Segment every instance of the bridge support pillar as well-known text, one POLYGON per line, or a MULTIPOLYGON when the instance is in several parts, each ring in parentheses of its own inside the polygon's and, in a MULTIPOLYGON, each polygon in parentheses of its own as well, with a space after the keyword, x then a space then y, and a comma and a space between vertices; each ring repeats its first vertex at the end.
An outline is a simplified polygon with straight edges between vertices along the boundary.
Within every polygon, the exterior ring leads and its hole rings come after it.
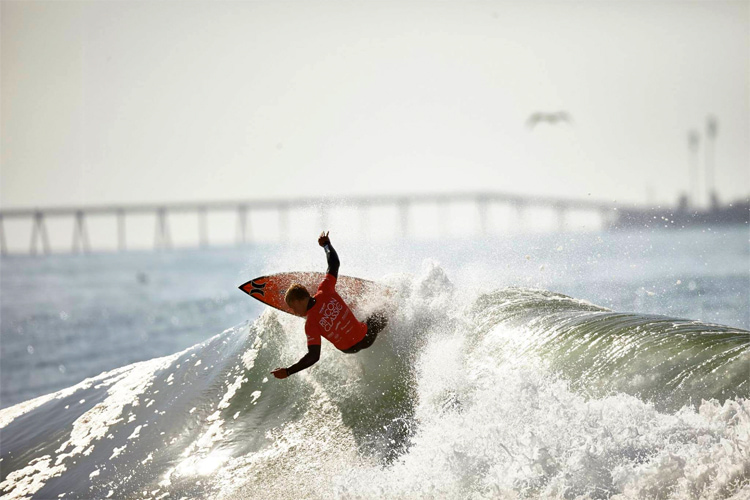
POLYGON ((171 249, 171 242, 169 232, 167 214, 166 208, 162 207, 158 209, 157 216, 157 220, 155 238, 155 249, 171 249))
POLYGON ((45 255, 50 253, 49 241, 44 221, 44 217, 43 212, 37 210, 34 214, 30 248, 30 253, 35 256, 37 252, 37 239, 41 239, 42 249, 45 255))
POLYGON ((198 209, 199 236, 199 246, 202 248, 206 248, 209 244, 208 239, 207 216, 207 211, 206 207, 202 206, 198 209))
POLYGON ((0 255, 4 256, 7 255, 7 251, 6 240, 4 231, 4 227, 2 214, 0 214, 0 255))
POLYGON ((243 245, 247 243, 247 221, 248 207, 245 205, 240 205, 238 208, 238 222, 236 240, 237 245, 243 245))
POLYGON ((87 254, 90 250, 89 240, 85 224, 84 213, 83 211, 78 210, 75 215, 74 236, 73 234, 72 252, 75 253, 82 252, 87 254))
POLYGON ((121 252, 126 250, 125 215, 124 210, 118 209, 117 213, 118 229, 118 248, 121 252))
POLYGON ((611 229, 615 226, 616 220, 616 216, 610 209, 606 209, 602 208, 600 212, 602 228, 606 230, 611 229))

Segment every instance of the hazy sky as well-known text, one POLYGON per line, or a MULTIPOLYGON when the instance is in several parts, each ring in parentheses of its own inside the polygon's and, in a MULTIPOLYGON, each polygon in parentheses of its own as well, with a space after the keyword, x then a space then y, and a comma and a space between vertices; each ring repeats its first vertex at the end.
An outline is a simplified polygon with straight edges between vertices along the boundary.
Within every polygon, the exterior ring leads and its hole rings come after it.
POLYGON ((523 193, 563 195, 642 202, 650 191, 655 201, 671 202, 688 187, 687 131, 694 127, 703 134, 709 112, 720 121, 716 152, 717 186, 724 199, 750 194, 750 1, 735 2, 380 2, 139 2, 103 1, 2 1, 1 94, 2 141, 0 207, 97 204, 106 203, 483 189, 523 193), (574 117, 572 125, 526 127, 530 113, 565 109, 574 117))

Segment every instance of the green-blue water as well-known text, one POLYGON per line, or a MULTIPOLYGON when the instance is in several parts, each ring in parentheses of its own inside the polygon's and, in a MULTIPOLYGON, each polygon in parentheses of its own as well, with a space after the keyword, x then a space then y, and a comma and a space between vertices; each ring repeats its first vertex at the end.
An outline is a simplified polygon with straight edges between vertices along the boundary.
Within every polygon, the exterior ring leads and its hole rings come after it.
POLYGON ((383 281, 395 289, 398 306, 386 331, 372 348, 352 357, 324 346, 322 359, 314 368, 281 382, 268 376, 271 369, 292 364, 305 352, 301 320, 262 309, 234 287, 267 271, 324 269, 324 257, 317 245, 143 254, 11 258, 2 260, 2 385, 0 491, 10 498, 182 497, 227 498, 578 498, 747 498, 750 493, 750 404, 747 399, 750 368, 750 253, 747 227, 716 232, 567 234, 490 240, 377 244, 335 243, 342 262, 341 273, 383 281), (26 404, 11 405, 50 392, 26 404))

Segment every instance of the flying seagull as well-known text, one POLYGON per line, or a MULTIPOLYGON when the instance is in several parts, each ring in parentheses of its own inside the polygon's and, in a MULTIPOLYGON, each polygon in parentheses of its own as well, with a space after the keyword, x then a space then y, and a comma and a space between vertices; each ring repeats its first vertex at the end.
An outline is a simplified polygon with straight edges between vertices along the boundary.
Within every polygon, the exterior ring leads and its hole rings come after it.
POLYGON ((526 123, 529 128, 534 128, 539 122, 547 122, 553 125, 557 124, 559 122, 565 122, 572 123, 572 119, 567 111, 560 111, 555 113, 551 113, 535 112, 529 117, 526 123))

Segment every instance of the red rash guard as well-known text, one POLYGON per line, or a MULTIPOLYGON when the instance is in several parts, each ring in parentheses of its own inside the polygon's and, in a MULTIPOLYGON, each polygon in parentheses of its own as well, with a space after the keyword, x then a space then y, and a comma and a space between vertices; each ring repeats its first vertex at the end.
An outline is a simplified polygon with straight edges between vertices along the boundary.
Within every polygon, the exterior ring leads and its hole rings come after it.
POLYGON ((319 286, 314 298, 316 303, 307 313, 305 328, 308 346, 321 344, 321 337, 325 337, 329 341, 339 350, 349 349, 364 338, 367 331, 366 324, 359 322, 352 313, 350 309, 335 290, 337 278, 331 274, 327 274, 319 286))

